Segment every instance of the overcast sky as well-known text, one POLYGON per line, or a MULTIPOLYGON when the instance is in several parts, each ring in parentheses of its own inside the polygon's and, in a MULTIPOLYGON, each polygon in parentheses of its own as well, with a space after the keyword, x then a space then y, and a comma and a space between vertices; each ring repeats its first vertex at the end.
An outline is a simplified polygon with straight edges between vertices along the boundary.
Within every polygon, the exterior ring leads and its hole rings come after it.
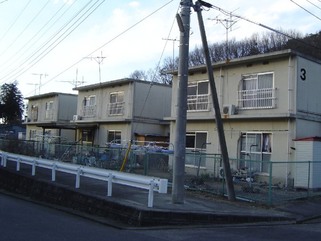
MULTIPOLYGON (((99 83, 99 65, 101 70, 101 82, 127 77, 135 70, 148 70, 156 67, 163 57, 171 57, 174 49, 174 55, 178 54, 178 41, 170 41, 174 39, 179 40, 179 32, 175 18, 175 14, 180 11, 179 6, 180 0, 151 0, 123 1, 93 0, 0 0, 0 84, 7 83, 17 80, 19 88, 25 97, 55 91, 59 92, 72 93, 73 83, 76 79, 80 81, 84 80, 85 84, 99 83)), ((226 37, 226 24, 212 19, 230 20, 233 25, 228 33, 228 37, 240 40, 250 36, 254 33, 265 32, 269 31, 257 25, 261 23, 274 29, 295 30, 304 34, 316 33, 320 30, 321 12, 321 0, 209 0, 212 5, 252 21, 257 24, 235 18, 229 18, 215 8, 202 12, 209 42, 223 42, 226 37)), ((191 26, 190 49, 201 44, 196 13, 191 10, 191 26)))

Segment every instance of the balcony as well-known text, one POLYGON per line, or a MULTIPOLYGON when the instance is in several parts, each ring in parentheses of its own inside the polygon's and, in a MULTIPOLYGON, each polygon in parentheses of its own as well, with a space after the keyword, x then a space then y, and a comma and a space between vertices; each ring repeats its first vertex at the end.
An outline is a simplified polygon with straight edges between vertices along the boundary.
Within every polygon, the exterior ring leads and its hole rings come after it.
POLYGON ((108 106, 108 110, 107 110, 109 115, 111 116, 118 115, 123 115, 124 113, 125 102, 116 102, 114 103, 110 103, 108 106))
POLYGON ((276 89, 270 88, 266 88, 264 89, 260 89, 244 90, 238 91, 238 105, 239 109, 266 109, 275 108, 276 104, 276 89))
POLYGON ((209 109, 209 94, 204 94, 202 95, 188 95, 187 98, 187 111, 191 112, 194 111, 208 111, 209 109))
POLYGON ((52 121, 53 119, 54 114, 53 110, 46 110, 45 115, 45 120, 48 120, 52 121))
POLYGON ((82 116, 85 117, 95 117, 96 115, 96 105, 91 105, 93 106, 85 106, 83 107, 82 116))

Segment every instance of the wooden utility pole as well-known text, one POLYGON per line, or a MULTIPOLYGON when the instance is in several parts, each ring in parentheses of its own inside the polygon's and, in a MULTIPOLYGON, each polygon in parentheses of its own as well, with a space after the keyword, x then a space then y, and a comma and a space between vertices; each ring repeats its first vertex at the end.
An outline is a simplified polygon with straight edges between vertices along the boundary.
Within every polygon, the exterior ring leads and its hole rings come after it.
POLYGON ((204 53, 210 85, 212 96, 213 106, 214 104, 215 117, 217 128, 223 161, 223 165, 225 177, 227 188, 228 199, 234 202, 235 198, 235 194, 232 176, 230 166, 228 152, 225 137, 223 125, 220 110, 217 93, 215 84, 212 64, 210 58, 208 45, 205 31, 204 24, 201 11, 202 11, 202 5, 205 4, 208 8, 208 5, 202 1, 197 1, 193 7, 197 13, 199 25, 202 41, 204 53))

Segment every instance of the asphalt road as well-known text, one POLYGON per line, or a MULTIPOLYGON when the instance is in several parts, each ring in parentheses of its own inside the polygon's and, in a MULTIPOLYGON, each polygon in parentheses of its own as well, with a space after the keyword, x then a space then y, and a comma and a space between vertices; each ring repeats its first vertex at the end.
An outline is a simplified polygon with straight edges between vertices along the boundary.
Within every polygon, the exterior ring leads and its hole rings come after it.
POLYGON ((110 241, 114 240, 147 241, 162 241, 166 240, 177 241, 204 241, 208 240, 241 241, 257 241, 261 240, 268 241, 287 240, 296 241, 321 240, 321 225, 318 219, 315 223, 306 224, 261 226, 246 226, 236 227, 234 226, 198 228, 185 227, 169 229, 118 229, 111 227, 77 216, 72 215, 58 210, 46 207, 10 196, 0 194, 0 241, 62 241, 66 240, 70 241, 74 240, 79 241, 110 241))

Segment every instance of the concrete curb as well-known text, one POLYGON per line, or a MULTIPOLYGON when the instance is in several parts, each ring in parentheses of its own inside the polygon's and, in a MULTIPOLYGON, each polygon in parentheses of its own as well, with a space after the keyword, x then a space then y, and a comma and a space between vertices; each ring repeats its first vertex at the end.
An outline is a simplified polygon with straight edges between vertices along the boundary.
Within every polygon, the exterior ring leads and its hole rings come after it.
POLYGON ((19 173, 0 168, 0 188, 8 192, 28 199, 39 203, 49 205, 61 210, 68 212, 119 228, 142 227, 158 227, 162 226, 175 227, 183 225, 213 225, 244 224, 282 222, 288 223, 294 220, 288 217, 273 215, 246 215, 237 213, 221 212, 205 212, 189 211, 149 209, 126 204, 98 196, 64 185, 54 182, 39 179, 19 173))

